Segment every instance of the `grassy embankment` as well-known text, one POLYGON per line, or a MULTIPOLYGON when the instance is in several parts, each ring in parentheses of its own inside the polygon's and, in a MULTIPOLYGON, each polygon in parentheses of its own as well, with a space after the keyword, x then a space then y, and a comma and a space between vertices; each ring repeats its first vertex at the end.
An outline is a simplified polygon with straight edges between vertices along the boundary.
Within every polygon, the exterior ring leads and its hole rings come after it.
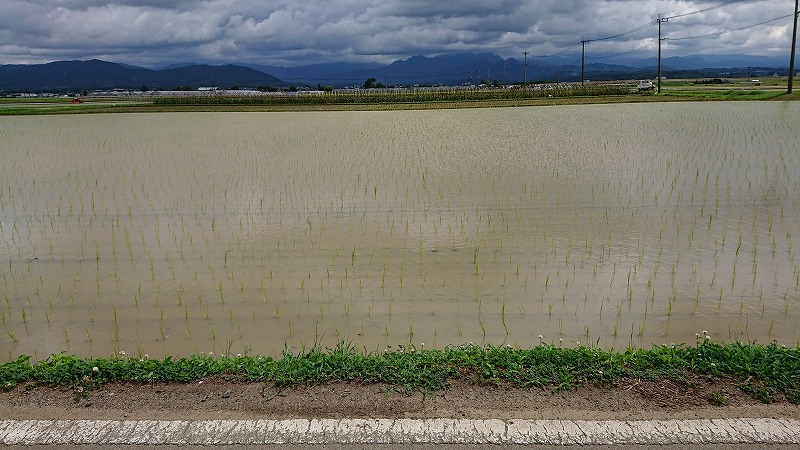
POLYGON ((368 353, 341 342, 336 348, 323 350, 316 348, 296 354, 287 351, 279 358, 227 354, 217 357, 202 354, 186 358, 157 360, 123 355, 113 358, 91 359, 61 354, 33 363, 25 356, 0 365, 0 385, 7 390, 21 384, 29 388, 42 384, 68 386, 82 393, 110 382, 188 382, 214 376, 222 376, 235 381, 264 383, 279 389, 302 384, 312 385, 345 381, 365 383, 379 383, 401 391, 433 392, 447 388, 450 381, 459 379, 481 384, 510 383, 517 386, 547 389, 556 392, 587 384, 612 387, 623 379, 669 380, 681 383, 698 376, 711 380, 724 378, 736 380, 739 388, 765 403, 779 398, 800 404, 800 348, 785 348, 774 343, 767 345, 734 343, 720 344, 701 337, 696 345, 656 346, 648 350, 613 351, 586 346, 563 348, 544 343, 529 349, 518 349, 505 346, 479 346, 471 344, 434 350, 409 346, 378 353, 368 353))

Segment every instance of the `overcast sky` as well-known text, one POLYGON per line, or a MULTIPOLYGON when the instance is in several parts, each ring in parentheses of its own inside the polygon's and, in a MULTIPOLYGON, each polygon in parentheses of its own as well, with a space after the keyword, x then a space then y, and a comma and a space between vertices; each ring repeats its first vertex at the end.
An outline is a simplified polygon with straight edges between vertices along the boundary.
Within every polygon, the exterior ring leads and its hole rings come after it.
MULTIPOLYGON (((671 19, 662 28, 666 40, 662 49, 667 57, 704 53, 766 55, 788 57, 791 48, 793 0, 743 0, 695 14, 675 17, 730 2, 723 0, 271 0, 118 0, 0 0, 0 64, 39 63, 70 59, 98 59, 150 67, 186 62, 271 64, 291 66, 340 61, 386 63, 416 55, 432 56, 459 51, 487 52, 520 59, 527 48, 531 57, 556 54, 580 55, 580 41, 611 37, 651 23, 661 14, 671 19), (741 28, 783 16, 789 16, 769 23, 736 31, 741 28), (726 33, 702 38, 680 40, 676 39, 722 32, 726 33)), ((586 43, 587 56, 630 52, 630 56, 656 56, 658 26, 651 25, 619 37, 586 43)))

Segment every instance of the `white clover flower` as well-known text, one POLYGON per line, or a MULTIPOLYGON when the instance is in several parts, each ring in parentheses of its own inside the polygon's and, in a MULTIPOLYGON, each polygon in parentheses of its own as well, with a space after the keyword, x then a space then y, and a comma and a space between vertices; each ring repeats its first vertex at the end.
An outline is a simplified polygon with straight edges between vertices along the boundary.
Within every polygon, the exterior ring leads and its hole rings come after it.
POLYGON ((93 366, 92 368, 92 372, 95 373, 99 373, 99 368, 97 366, 93 366))
POLYGON ((538 335, 539 340, 542 340, 543 339, 543 335, 539 334, 541 335, 538 335))

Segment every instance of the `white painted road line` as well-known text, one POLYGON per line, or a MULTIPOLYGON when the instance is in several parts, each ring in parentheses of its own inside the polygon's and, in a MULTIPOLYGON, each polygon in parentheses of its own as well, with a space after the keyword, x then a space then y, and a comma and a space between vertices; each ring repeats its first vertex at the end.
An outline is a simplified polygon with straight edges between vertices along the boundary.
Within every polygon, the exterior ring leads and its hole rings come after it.
POLYGON ((653 420, 636 421, 542 420, 396 419, 297 419, 275 420, 206 420, 184 421, 128 420, 0 420, 0 445, 64 445, 68 444, 121 445, 257 445, 280 444, 400 444, 423 443, 450 444, 591 445, 738 444, 800 444, 800 420, 787 419, 748 418, 742 419, 653 420))

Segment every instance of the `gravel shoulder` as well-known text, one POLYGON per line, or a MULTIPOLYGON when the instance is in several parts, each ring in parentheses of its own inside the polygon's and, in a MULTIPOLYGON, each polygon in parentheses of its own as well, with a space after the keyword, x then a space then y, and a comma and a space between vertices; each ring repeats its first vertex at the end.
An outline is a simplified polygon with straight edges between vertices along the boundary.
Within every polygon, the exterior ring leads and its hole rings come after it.
POLYGON ((69 387, 21 386, 0 394, 0 419, 65 419, 162 420, 322 418, 421 418, 612 420, 642 420, 710 418, 800 418, 800 407, 776 396, 772 403, 764 404, 741 391, 733 380, 708 380, 700 378, 679 383, 667 381, 624 380, 614 387, 584 386, 556 394, 546 390, 521 388, 509 385, 485 386, 462 381, 452 382, 450 389, 425 395, 421 392, 404 393, 383 385, 350 383, 338 383, 314 386, 298 386, 281 390, 259 383, 242 383, 219 378, 187 383, 122 384, 110 383, 97 390, 79 393, 69 387))

